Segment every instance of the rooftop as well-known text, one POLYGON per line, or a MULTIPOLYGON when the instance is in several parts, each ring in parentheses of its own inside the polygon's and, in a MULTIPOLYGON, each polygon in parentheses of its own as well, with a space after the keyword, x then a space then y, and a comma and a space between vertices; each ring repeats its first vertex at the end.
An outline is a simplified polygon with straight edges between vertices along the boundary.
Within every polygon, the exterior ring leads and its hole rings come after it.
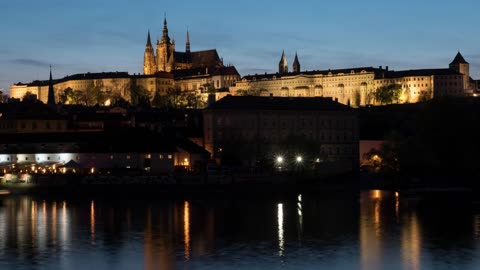
POLYGON ((284 110, 307 111, 348 111, 352 109, 348 106, 344 105, 335 101, 330 98, 316 97, 312 98, 302 97, 270 97, 248 96, 234 96, 228 95, 208 107, 209 110, 284 110))

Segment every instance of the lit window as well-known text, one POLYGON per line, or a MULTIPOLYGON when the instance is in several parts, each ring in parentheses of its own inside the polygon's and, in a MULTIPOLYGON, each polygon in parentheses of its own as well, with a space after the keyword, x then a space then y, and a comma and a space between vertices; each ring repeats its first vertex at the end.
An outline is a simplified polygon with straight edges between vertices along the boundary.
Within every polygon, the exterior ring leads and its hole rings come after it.
POLYGON ((78 156, 77 155, 76 160, 80 160, 80 156, 78 156))
POLYGON ((146 157, 147 159, 151 159, 151 154, 147 154, 146 157))
POLYGON ((127 155, 126 158, 127 159, 129 160, 131 158, 130 155, 127 155))
POLYGON ((163 159, 164 158, 162 154, 160 154, 159 157, 159 159, 163 159))
POLYGON ((172 155, 168 155, 168 159, 172 159, 172 155))
POLYGON ((110 155, 110 159, 113 159, 114 158, 113 155, 110 155))

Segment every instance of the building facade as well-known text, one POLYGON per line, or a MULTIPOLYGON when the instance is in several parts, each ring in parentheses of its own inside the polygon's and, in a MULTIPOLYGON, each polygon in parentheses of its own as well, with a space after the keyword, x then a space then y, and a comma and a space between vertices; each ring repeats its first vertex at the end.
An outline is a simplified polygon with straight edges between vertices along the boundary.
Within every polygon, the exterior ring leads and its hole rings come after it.
POLYGON ((229 95, 218 101, 204 110, 204 131, 205 149, 211 153, 214 158, 222 162, 233 157, 244 166, 254 164, 262 160, 274 161, 277 156, 282 156, 285 163, 292 163, 294 158, 300 156, 306 164, 318 163, 326 166, 328 163, 328 170, 338 172, 346 172, 358 169, 358 125, 356 113, 346 106, 327 98, 234 96, 229 95))
MULTIPOLYGON (((77 102, 70 100, 62 102, 61 96, 66 89, 70 88, 73 92, 86 93, 94 88, 98 88, 106 95, 105 104, 107 105, 113 100, 121 98, 131 102, 131 90, 133 86, 140 86, 147 91, 152 100, 157 91, 161 96, 167 95, 170 91, 175 90, 182 92, 190 92, 200 96, 200 98, 206 99, 206 93, 210 90, 222 90, 226 91, 240 79, 240 75, 234 66, 222 66, 212 68, 202 67, 179 70, 171 72, 156 72, 150 75, 131 75, 125 72, 90 73, 76 74, 52 81, 53 86, 54 100, 61 103, 70 104, 77 102)), ((48 80, 43 81, 36 81, 27 84, 23 83, 18 83, 11 86, 9 95, 13 98, 21 99, 27 95, 34 95, 42 102, 47 103, 50 84, 48 80)))
POLYGON ((283 52, 279 65, 279 72, 272 74, 260 74, 244 76, 234 87, 230 88, 232 94, 242 94, 246 91, 253 94, 266 96, 270 95, 282 97, 329 97, 343 104, 355 106, 374 105, 381 104, 375 98, 374 93, 378 88, 392 84, 397 84, 401 86, 401 93, 398 103, 412 103, 443 96, 464 96, 475 91, 476 87, 469 75, 469 65, 459 52, 447 69, 423 69, 399 71, 393 71, 383 67, 375 68, 371 67, 325 70, 300 71, 300 62, 296 53, 292 72, 288 72, 287 60, 283 52))

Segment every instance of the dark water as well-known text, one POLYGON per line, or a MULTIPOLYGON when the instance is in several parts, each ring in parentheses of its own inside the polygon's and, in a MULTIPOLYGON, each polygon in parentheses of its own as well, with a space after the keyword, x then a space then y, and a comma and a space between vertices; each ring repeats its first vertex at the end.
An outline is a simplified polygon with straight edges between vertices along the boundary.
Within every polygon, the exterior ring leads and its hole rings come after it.
POLYGON ((143 200, 113 199, 60 199, 29 197, 0 197, 0 269, 450 269, 480 269, 480 214, 469 206, 454 202, 428 203, 397 197, 393 192, 367 191, 359 194, 335 193, 304 194, 281 199, 276 198, 220 199, 147 199, 143 200))

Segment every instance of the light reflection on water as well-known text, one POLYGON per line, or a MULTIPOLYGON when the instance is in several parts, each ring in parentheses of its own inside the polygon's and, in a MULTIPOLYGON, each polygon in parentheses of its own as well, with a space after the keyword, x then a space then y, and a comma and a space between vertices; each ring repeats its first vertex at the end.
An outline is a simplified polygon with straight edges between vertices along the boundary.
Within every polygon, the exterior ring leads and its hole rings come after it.
POLYGON ((209 269, 213 268, 224 269, 409 269, 480 269, 480 213, 465 205, 441 206, 421 203, 404 198, 398 193, 386 191, 366 191, 359 193, 299 194, 281 199, 275 198, 239 199, 138 200, 105 199, 77 200, 7 196, 0 198, 0 269, 209 269))

